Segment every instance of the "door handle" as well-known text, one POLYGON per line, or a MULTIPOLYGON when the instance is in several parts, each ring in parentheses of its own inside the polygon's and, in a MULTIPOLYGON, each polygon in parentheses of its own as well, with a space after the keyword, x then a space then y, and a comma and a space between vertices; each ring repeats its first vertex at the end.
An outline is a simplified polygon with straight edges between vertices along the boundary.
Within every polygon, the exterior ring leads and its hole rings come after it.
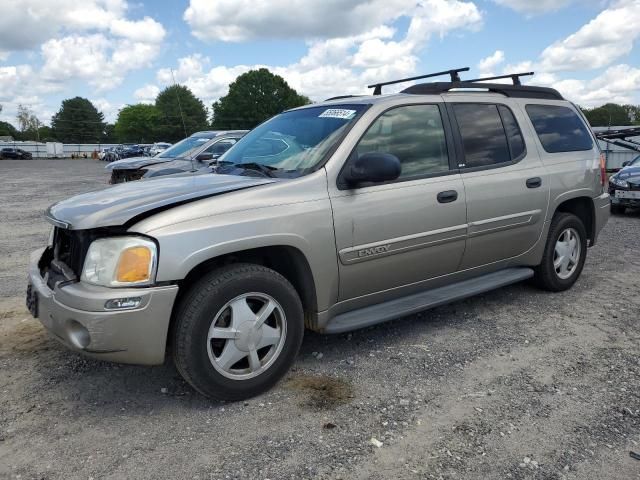
POLYGON ((526 184, 527 188, 539 188, 542 184, 542 179, 539 177, 534 177, 526 180, 526 184))
POLYGON ((449 191, 444 191, 437 194, 437 199, 439 203, 448 203, 453 202, 458 199, 458 195, 457 191, 453 190, 447 190, 449 191))

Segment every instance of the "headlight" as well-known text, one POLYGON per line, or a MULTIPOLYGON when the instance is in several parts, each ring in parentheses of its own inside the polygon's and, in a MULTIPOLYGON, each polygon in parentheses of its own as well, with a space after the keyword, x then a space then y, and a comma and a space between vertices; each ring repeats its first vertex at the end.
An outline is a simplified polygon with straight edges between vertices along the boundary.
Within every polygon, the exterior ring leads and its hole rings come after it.
POLYGON ((110 287, 147 285, 154 282, 157 263, 157 247, 153 241, 141 237, 131 236, 129 237, 116 237, 99 239, 92 242, 86 256, 81 277, 82 281, 92 284, 110 287))
POLYGON ((619 179, 614 176, 612 176, 611 178, 610 176, 609 182, 614 185, 621 187, 628 188, 629 186, 628 182, 624 180, 619 179))

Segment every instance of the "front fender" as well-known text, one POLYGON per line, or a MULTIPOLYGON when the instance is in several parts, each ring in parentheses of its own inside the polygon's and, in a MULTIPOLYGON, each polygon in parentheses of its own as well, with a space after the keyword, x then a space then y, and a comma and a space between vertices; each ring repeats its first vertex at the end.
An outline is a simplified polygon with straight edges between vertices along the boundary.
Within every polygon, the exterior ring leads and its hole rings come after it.
POLYGON ((283 246, 295 248, 304 255, 309 265, 316 287, 316 296, 319 310, 326 309, 337 298, 338 284, 337 260, 331 210, 328 198, 292 204, 252 209, 194 219, 158 228, 145 233, 158 240, 160 250, 157 278, 158 282, 182 280, 198 265, 220 256, 263 247, 283 246))

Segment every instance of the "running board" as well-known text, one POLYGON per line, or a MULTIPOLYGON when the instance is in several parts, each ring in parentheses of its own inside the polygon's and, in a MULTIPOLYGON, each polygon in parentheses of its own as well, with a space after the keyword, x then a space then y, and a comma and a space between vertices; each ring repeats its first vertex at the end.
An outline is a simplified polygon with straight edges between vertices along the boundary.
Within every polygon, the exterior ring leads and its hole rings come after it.
POLYGON ((534 274, 532 268, 509 268, 452 284, 389 301, 338 315, 329 321, 323 332, 330 334, 337 334, 367 327, 412 314, 486 292, 531 278, 534 274))

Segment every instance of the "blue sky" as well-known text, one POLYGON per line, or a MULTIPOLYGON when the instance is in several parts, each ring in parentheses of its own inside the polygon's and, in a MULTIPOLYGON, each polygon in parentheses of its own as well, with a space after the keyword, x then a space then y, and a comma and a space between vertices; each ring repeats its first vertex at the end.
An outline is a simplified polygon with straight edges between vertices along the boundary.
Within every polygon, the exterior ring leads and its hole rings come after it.
POLYGON ((570 99, 589 107, 610 101, 640 103, 640 53, 635 43, 640 33, 640 0, 211 0, 127 2, 123 0, 15 0, 3 8, 0 26, 0 119, 14 122, 17 104, 28 106, 45 124, 58 109, 62 99, 78 95, 91 99, 111 122, 116 118, 118 109, 127 104, 152 101, 157 92, 172 82, 171 68, 177 81, 190 87, 207 105, 226 93, 228 84, 239 74, 257 66, 266 66, 282 76, 297 90, 315 100, 346 93, 365 93, 367 83, 462 66, 472 67, 471 76, 535 69, 537 74, 529 83, 554 86, 570 99))

